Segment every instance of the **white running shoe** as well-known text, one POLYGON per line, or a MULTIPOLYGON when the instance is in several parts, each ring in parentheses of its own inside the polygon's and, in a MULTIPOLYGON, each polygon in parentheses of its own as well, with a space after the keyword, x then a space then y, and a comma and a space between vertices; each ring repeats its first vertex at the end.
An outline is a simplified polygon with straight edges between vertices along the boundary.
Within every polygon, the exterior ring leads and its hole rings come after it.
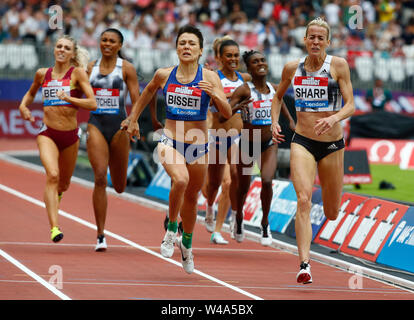
POLYGON ((165 235, 160 248, 161 255, 167 258, 173 257, 172 256, 174 252, 174 244, 176 240, 177 233, 172 231, 170 231, 168 230, 165 235))
POLYGON ((211 206, 211 207, 207 205, 205 220, 205 224, 207 231, 211 233, 213 232, 215 228, 214 213, 214 206, 211 206))
POLYGON ((263 226, 261 226, 261 245, 266 246, 270 246, 272 243, 272 236, 270 228, 270 225, 268 224, 266 229, 263 229, 263 226))
POLYGON ((181 259, 182 265, 185 271, 189 274, 191 274, 194 270, 194 263, 192 251, 192 248, 187 249, 182 243, 181 241, 179 246, 181 253, 181 259))
POLYGON ((211 237, 210 242, 216 244, 221 244, 225 245, 229 243, 228 241, 223 238, 220 232, 213 232, 211 237))
POLYGON ((98 252, 105 251, 107 249, 107 245, 105 236, 103 235, 99 235, 97 239, 97 244, 95 248, 95 251, 98 252))
POLYGON ((312 283, 312 278, 310 268, 311 270, 310 264, 308 263, 302 262, 300 265, 300 270, 297 275, 296 278, 298 283, 308 284, 312 283))

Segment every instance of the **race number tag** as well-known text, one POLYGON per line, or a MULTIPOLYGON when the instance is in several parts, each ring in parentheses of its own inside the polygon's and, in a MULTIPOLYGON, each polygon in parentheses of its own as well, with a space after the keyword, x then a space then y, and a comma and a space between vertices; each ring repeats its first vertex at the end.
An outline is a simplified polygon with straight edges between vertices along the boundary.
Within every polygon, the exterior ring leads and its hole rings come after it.
POLYGON ((67 101, 61 100, 57 97, 57 92, 63 90, 66 94, 70 96, 70 79, 65 79, 61 80, 55 80, 45 81, 42 87, 43 106, 60 106, 71 105, 67 101))
POLYGON ((329 106, 328 95, 328 79, 329 78, 325 77, 296 76, 294 80, 295 107, 300 108, 311 108, 315 109, 322 108, 326 108, 329 106))
POLYGON ((197 116, 200 114, 202 90, 198 88, 193 87, 189 87, 176 84, 169 84, 167 89, 166 100, 167 108, 170 113, 175 115, 192 116, 197 116))
POLYGON ((257 101, 253 102, 253 106, 251 109, 250 113, 251 119, 251 123, 254 125, 270 125, 271 123, 271 108, 272 100, 260 100, 262 101, 257 101))
POLYGON ((97 104, 97 110, 93 111, 94 114, 119 114, 119 89, 109 89, 97 88, 93 88, 94 93, 97 104))

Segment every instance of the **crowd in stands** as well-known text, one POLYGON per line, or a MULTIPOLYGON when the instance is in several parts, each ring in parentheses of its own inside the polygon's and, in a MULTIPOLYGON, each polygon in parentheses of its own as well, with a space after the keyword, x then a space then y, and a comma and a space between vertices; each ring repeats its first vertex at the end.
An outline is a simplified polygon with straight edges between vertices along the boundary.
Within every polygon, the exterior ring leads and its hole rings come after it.
POLYGON ((303 0, 169 0, 65 0, 58 1, 37 0, 3 0, 0 4, 0 43, 30 41, 41 45, 53 43, 55 37, 60 33, 71 34, 83 47, 97 47, 101 31, 109 27, 119 28, 125 37, 124 46, 134 48, 171 49, 175 47, 174 41, 178 28, 185 24, 193 24, 201 29, 205 37, 205 45, 211 45, 215 38, 229 33, 242 47, 254 48, 266 53, 276 49, 282 54, 289 53, 292 48, 302 48, 304 30, 308 21, 318 16, 325 17, 332 28, 330 53, 346 57, 350 50, 379 51, 385 56, 405 56, 402 47, 414 44, 414 1, 406 0, 373 0, 369 1, 343 0, 328 1, 324 0, 307 1, 303 0), (61 28, 50 28, 50 23, 61 17, 61 28), (49 9, 56 4, 62 8, 61 14, 49 9))

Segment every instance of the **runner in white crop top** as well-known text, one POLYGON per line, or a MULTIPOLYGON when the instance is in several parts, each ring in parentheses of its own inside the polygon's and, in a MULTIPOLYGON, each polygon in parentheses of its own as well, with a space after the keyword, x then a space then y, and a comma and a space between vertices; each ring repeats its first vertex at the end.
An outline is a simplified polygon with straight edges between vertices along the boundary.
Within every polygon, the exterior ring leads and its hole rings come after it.
MULTIPOLYGON (((233 112, 240 107, 234 107, 242 102, 243 128, 241 138, 239 145, 238 182, 237 215, 235 220, 234 233, 235 238, 239 242, 243 240, 243 209, 248 190, 251 182, 251 170, 256 159, 259 166, 262 186, 260 195, 263 215, 261 220, 262 234, 261 241, 262 245, 271 245, 272 239, 268 217, 273 194, 272 183, 275 173, 277 165, 277 144, 274 144, 272 140, 270 109, 273 97, 278 86, 267 81, 268 65, 265 57, 262 53, 255 51, 244 52, 243 58, 247 67, 248 71, 252 75, 252 80, 239 87, 233 94, 230 103, 233 108, 233 112), (241 101, 248 101, 246 104, 241 101)), ((283 104, 282 109, 283 113, 289 120, 291 129, 294 130, 294 122, 285 104, 283 104)))
POLYGON ((297 119, 296 130, 291 143, 291 178, 297 194, 297 208, 295 226, 300 268, 296 278, 297 282, 305 284, 312 282, 309 260, 310 256, 310 245, 312 238, 312 232, 310 220, 311 199, 316 174, 318 174, 322 190, 324 213, 328 219, 335 220, 339 211, 343 188, 343 167, 344 149, 343 132, 340 121, 349 117, 353 114, 355 108, 349 66, 345 59, 327 55, 326 50, 330 43, 330 27, 323 19, 318 18, 308 23, 304 40, 307 56, 299 60, 288 62, 283 69, 279 86, 272 103, 272 134, 275 142, 280 142, 282 133, 278 122, 282 98, 288 88, 292 84, 294 88, 297 119))

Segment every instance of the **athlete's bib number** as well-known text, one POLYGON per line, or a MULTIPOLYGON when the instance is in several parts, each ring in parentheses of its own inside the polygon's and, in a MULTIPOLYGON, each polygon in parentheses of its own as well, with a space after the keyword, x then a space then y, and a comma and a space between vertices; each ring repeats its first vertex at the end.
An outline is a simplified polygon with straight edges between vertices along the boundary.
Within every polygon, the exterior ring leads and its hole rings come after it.
POLYGON ((311 77, 305 76, 303 77, 295 77, 294 82, 295 106, 302 108, 325 108, 329 106, 328 97, 328 77, 311 77))
POLYGON ((254 125, 270 125, 271 123, 271 108, 272 100, 263 100, 261 101, 257 101, 253 102, 253 109, 252 107, 250 111, 251 113, 251 123, 254 125))
POLYGON ((202 90, 198 88, 192 87, 183 86, 175 84, 169 84, 167 91, 166 97, 166 101, 167 107, 169 112, 176 115, 192 116, 196 116, 200 114, 201 102, 201 98, 202 90))
POLYGON ((119 108, 120 104, 119 99, 119 89, 111 89, 93 88, 97 104, 97 110, 92 113, 99 114, 119 114, 119 108))
POLYGON ((42 89, 43 102, 44 106, 60 106, 69 105, 69 103, 63 100, 60 100, 57 96, 57 92, 63 90, 66 94, 70 96, 70 79, 66 79, 62 80, 53 80, 47 81, 43 84, 42 89))

